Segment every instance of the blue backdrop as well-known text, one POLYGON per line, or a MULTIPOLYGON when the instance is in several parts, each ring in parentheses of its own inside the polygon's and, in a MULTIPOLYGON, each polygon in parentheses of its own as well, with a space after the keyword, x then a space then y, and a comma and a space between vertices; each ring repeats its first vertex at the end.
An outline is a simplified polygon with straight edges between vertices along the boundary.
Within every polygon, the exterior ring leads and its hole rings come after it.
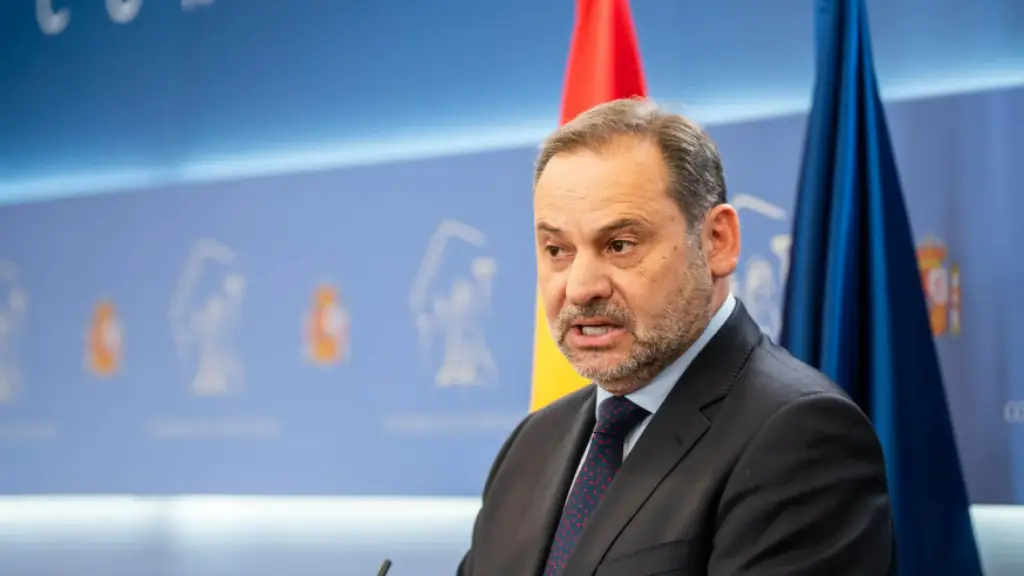
MULTIPOLYGON (((174 176, 196 163, 263 155, 261 162, 245 163, 245 170, 264 170, 289 153, 321 153, 326 147, 362 159, 405 153, 435 153, 442 148, 468 148, 500 141, 530 145, 557 122, 574 2, 446 0, 430 2, 303 0, 13 0, 0 4, 0 199, 110 189, 153 177, 174 176)), ((701 121, 783 110, 797 112, 807 107, 813 75, 813 9, 811 1, 645 0, 631 3, 652 96, 685 103, 701 121)), ((873 40, 885 97, 931 94, 969 86, 1018 83, 1024 78, 1024 4, 1016 0, 937 2, 930 0, 868 0, 873 40)))
MULTIPOLYGON (((529 199, 532 147, 388 165, 142 189, 126 193, 13 205, 0 209, 0 464, 0 492, 477 494, 497 447, 528 407, 535 282, 529 199)), ((1011 251, 1024 237, 1012 218, 1024 211, 1018 184, 1024 176, 1015 156, 1024 138, 1014 127, 1024 124, 1024 88, 905 102, 891 107, 890 120, 911 213, 965 470, 974 502, 1024 504, 1024 367, 1011 354, 1024 343, 1022 304, 1011 288, 1024 282, 1024 267, 1011 251)), ((732 202, 741 210, 745 250, 734 288, 768 333, 776 333, 805 117, 794 116, 711 127, 724 157, 732 202)))
POLYGON ((5 288, 13 295, 1 317, 9 323, 3 368, 23 376, 0 410, 1 489, 5 492, 130 492, 471 494, 479 490, 480 470, 522 415, 527 404, 532 330, 528 315, 534 285, 530 231, 530 154, 518 151, 407 164, 278 177, 15 206, 0 211, 0 251, 12 272, 5 288))

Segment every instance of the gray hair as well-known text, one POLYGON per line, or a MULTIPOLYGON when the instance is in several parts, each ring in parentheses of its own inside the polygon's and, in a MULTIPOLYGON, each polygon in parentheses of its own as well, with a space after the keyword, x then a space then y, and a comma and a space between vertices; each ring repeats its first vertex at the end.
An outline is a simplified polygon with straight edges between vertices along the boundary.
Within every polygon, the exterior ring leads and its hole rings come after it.
POLYGON ((701 127, 681 115, 665 111, 651 101, 640 97, 611 101, 589 109, 555 131, 543 144, 536 164, 534 182, 535 186, 547 164, 557 154, 582 149, 600 151, 618 137, 629 136, 648 139, 658 145, 669 174, 669 194, 675 200, 684 216, 691 231, 696 232, 707 213, 715 206, 726 202, 726 189, 721 161, 716 145, 701 127))

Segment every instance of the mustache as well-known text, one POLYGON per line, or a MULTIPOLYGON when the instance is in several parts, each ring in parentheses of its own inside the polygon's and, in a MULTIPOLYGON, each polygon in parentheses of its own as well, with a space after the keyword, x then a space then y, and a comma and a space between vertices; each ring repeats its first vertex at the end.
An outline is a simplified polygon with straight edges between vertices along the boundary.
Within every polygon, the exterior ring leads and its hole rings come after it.
POLYGON ((631 332, 635 321, 628 311, 609 302, 594 302, 581 306, 567 306, 560 311, 557 323, 558 331, 562 338, 572 329, 574 325, 583 320, 598 318, 606 319, 611 323, 621 327, 631 332))

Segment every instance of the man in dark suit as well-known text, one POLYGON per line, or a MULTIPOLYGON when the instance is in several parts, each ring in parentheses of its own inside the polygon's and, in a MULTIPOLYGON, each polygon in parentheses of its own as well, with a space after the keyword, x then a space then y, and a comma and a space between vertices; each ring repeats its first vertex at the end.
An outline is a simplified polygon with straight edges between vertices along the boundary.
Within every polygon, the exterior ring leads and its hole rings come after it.
POLYGON ((737 213, 726 202, 724 176, 716 146, 700 128, 683 117, 661 111, 650 102, 633 99, 600 105, 560 128, 544 143, 535 174, 534 204, 540 290, 554 340, 577 371, 594 383, 526 417, 501 448, 487 480, 470 547, 458 570, 464 576, 704 575, 727 576, 878 576, 895 573, 895 547, 883 454, 870 421, 831 381, 771 343, 728 289, 741 246, 737 213))

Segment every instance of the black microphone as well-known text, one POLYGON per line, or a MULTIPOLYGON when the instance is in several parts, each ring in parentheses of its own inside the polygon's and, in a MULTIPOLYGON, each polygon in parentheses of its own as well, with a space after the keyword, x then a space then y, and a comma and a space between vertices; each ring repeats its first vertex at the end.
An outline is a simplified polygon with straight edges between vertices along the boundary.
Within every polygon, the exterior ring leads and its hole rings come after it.
POLYGON ((390 568, 392 563, 389 559, 385 559, 382 564, 377 576, 386 576, 390 568))

